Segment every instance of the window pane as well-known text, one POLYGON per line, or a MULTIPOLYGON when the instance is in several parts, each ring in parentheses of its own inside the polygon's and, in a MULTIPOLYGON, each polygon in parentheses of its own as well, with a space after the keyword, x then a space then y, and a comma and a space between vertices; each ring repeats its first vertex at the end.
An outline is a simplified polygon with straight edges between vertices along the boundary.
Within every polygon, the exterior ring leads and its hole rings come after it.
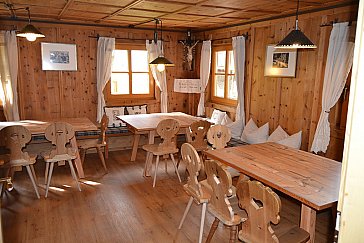
POLYGON ((229 51, 228 54, 229 52, 228 56, 229 55, 228 73, 231 74, 235 74, 235 70, 234 59, 233 51, 229 51))
POLYGON ((236 80, 235 75, 229 75, 228 78, 228 96, 227 98, 236 100, 237 98, 237 84, 236 80))
POLYGON ((143 50, 132 50, 131 53, 132 71, 133 72, 148 72, 149 70, 147 56, 147 51, 143 50))
POLYGON ((216 52, 216 68, 215 66, 216 73, 225 73, 226 56, 226 51, 220 51, 216 52))
POLYGON ((133 73, 132 76, 132 93, 135 94, 149 94, 149 74, 147 73, 133 73))
POLYGON ((113 52, 112 71, 115 72, 128 72, 128 51, 126 50, 114 50, 113 52))
POLYGON ((224 90, 225 76, 223 75, 215 75, 215 96, 219 97, 224 98, 224 90))
POLYGON ((129 94, 129 74, 125 73, 112 73, 111 78, 111 94, 129 94))

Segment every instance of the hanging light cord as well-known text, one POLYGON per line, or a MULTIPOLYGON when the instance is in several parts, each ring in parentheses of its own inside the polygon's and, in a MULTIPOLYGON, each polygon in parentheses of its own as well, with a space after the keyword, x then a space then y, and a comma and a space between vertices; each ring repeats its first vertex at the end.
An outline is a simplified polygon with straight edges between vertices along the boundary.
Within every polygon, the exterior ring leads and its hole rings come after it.
POLYGON ((299 0, 297 0, 297 4, 296 15, 296 22, 295 29, 298 30, 298 16, 299 4, 299 0))
POLYGON ((28 19, 30 25, 31 22, 30 11, 29 7, 26 7, 25 10, 27 10, 28 14, 28 19))

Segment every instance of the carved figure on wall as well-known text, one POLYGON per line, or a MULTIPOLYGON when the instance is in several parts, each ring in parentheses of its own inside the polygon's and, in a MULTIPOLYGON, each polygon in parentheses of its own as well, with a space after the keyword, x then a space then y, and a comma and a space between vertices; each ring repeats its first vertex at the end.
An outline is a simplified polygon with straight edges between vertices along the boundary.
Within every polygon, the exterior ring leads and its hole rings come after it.
POLYGON ((189 71, 193 71, 194 64, 195 48, 199 41, 192 40, 190 31, 188 31, 186 40, 182 40, 178 41, 184 46, 184 61, 189 71))

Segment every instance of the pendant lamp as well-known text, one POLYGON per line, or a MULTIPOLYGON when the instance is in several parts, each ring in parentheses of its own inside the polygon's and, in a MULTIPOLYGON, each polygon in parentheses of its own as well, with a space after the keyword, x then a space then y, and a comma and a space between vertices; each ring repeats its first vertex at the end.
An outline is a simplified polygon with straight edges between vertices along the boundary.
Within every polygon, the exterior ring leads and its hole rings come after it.
MULTIPOLYGON (((163 43, 161 45, 161 51, 159 56, 149 63, 149 65, 155 65, 157 66, 157 70, 160 72, 164 71, 166 66, 174 66, 174 64, 166 58, 164 57, 163 52, 163 43)), ((154 31, 154 43, 157 44, 158 42, 158 24, 160 24, 161 42, 163 42, 162 34, 162 21, 159 19, 155 19, 156 23, 156 27, 154 31)))
POLYGON ((30 10, 28 6, 27 8, 24 9, 28 11, 28 25, 25 26, 22 30, 17 33, 17 36, 21 37, 25 37, 28 41, 35 41, 37 37, 38 38, 42 38, 46 36, 45 35, 41 33, 38 29, 31 24, 30 14, 30 10))
POLYGON ((290 32, 284 39, 275 46, 275 48, 279 48, 296 49, 301 48, 299 49, 310 48, 317 48, 317 47, 303 32, 299 30, 298 25, 298 18, 299 0, 297 0, 296 20, 295 23, 295 29, 290 32))

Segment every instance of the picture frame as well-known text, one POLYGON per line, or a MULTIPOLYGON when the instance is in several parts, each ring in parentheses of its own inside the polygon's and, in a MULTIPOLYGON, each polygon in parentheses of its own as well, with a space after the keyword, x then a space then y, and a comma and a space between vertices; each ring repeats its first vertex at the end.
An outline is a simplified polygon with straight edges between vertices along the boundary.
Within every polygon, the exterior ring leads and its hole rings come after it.
POLYGON ((266 54, 264 76, 277 77, 295 77, 296 68, 297 54, 297 49, 291 49, 275 48, 274 45, 268 45, 267 47, 266 54))
POLYGON ((42 70, 49 70, 70 71, 77 71, 77 59, 76 44, 51 43, 42 42, 41 44, 42 66, 42 70))

